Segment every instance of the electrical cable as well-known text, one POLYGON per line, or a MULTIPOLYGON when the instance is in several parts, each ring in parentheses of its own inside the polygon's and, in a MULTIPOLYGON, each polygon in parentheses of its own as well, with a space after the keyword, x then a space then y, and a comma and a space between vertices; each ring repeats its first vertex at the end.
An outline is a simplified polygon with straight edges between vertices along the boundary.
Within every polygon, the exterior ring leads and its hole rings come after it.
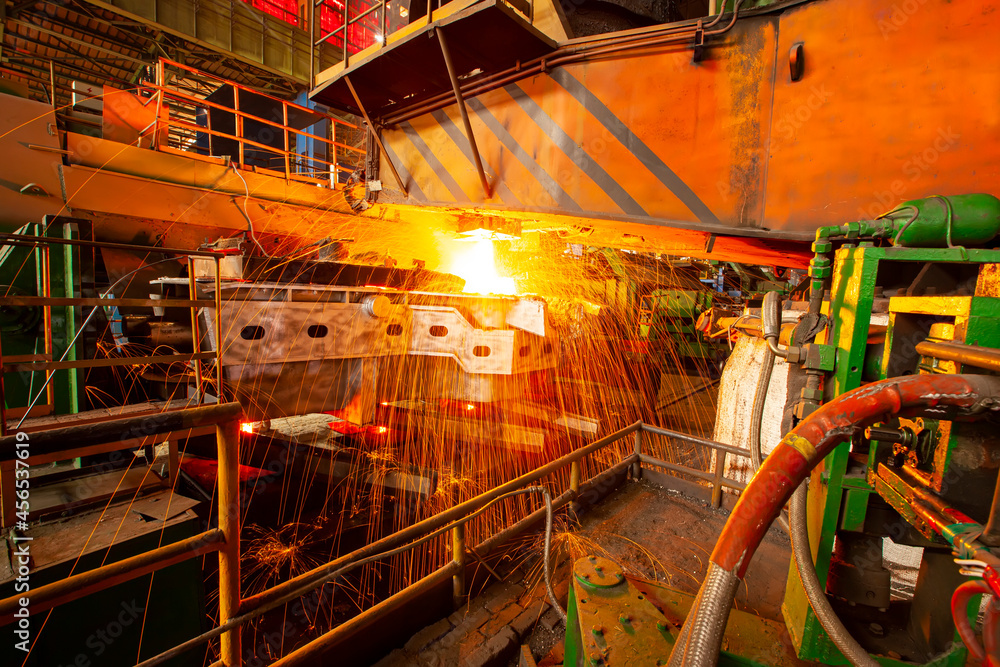
POLYGON ((840 620, 828 599, 816 573, 810 550, 806 512, 807 486, 804 481, 793 494, 790 505, 790 534, 796 570, 809 603, 821 625, 835 645, 854 667, 879 667, 880 663, 871 657, 867 651, 854 639, 840 620))
MULTIPOLYGON (((247 205, 249 198, 249 191, 247 182, 243 177, 234 163, 229 163, 235 174, 239 177, 243 184, 245 189, 245 196, 242 208, 237 204, 238 210, 241 210, 248 224, 248 235, 253 243, 258 247, 265 257, 270 257, 270 255, 264 248, 257 239, 253 224, 247 210, 247 205)), ((232 201, 235 203, 235 199, 232 201)))
MULTIPOLYGON (((776 356, 770 346, 765 346, 765 352, 752 406, 750 430, 750 446, 751 462, 754 474, 758 471, 763 461, 761 439, 762 417, 776 356)), ((777 520, 784 533, 789 534, 789 525, 784 515, 779 515, 777 520)))
MULTIPOLYGON (((777 356, 787 357, 787 352, 779 349, 775 343, 780 332, 781 322, 780 299, 778 292, 767 292, 762 304, 761 325, 766 344, 764 356, 752 406, 750 430, 750 453, 754 475, 758 471, 763 461, 761 438, 762 418, 775 362, 777 356)), ((777 519, 781 528, 788 534, 789 530, 788 522, 782 514, 777 519)))

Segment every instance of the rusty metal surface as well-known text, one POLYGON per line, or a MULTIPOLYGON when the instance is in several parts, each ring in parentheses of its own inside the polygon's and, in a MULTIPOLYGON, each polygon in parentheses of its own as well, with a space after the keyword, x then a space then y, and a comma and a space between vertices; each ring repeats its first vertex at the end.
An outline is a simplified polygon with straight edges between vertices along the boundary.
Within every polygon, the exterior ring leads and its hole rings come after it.
POLYGON ((580 635, 582 639, 581 653, 586 665, 639 665, 664 664, 674 644, 676 630, 670 626, 657 608, 625 576, 618 564, 611 560, 591 555, 575 561, 572 576, 580 635))
MULTIPOLYGON (((519 397, 524 391, 523 374, 555 367, 559 342, 545 332, 545 302, 533 298, 471 296, 424 293, 398 293, 390 290, 278 283, 233 283, 223 286, 225 297, 222 310, 222 357, 227 383, 236 389, 251 418, 287 416, 306 413, 348 409, 344 417, 360 424, 372 418, 377 359, 396 357, 388 372, 391 377, 377 380, 390 391, 411 385, 421 398, 487 402, 519 397)), ((202 308, 203 346, 214 351, 216 341, 214 307, 202 308)))
POLYGON ((18 128, 16 132, 6 130, 0 134, 0 151, 5 157, 0 165, 0 226, 8 228, 18 227, 29 221, 40 221, 44 215, 55 215, 61 211, 63 195, 58 169, 61 159, 59 153, 50 150, 60 150, 55 117, 51 105, 3 94, 0 106, 0 128, 18 128), (21 190, 36 185, 32 195, 20 195, 21 190))
POLYGON ((72 561, 81 556, 107 549, 110 544, 123 542, 136 537, 163 530, 165 526, 171 526, 194 518, 195 514, 189 510, 199 502, 171 492, 168 488, 137 498, 130 502, 111 503, 103 510, 81 513, 66 519, 32 526, 33 541, 31 550, 35 568, 39 570, 68 560, 72 561), (163 520, 150 521, 143 516, 159 516, 163 520), (168 505, 170 511, 165 515, 162 507, 168 505))
POLYGON ((471 120, 495 196, 484 200, 470 154, 462 144, 455 105, 412 117, 385 131, 387 149, 408 184, 410 205, 491 205, 499 211, 542 213, 554 227, 562 216, 626 221, 647 228, 668 227, 804 238, 818 226, 874 216, 902 200, 944 192, 991 191, 1000 172, 1000 156, 988 148, 995 123, 989 101, 998 87, 995 67, 978 53, 989 52, 1000 18, 995 2, 956 5, 944 0, 927 0, 909 14, 891 0, 807 2, 774 13, 741 18, 725 37, 708 45, 702 62, 692 63, 688 45, 636 51, 624 56, 568 65, 506 84, 470 98, 471 120), (802 78, 792 83, 786 56, 796 42, 804 42, 805 66, 802 78))
POLYGON ((66 140, 69 163, 160 182, 208 190, 218 194, 242 197, 251 191, 255 199, 350 213, 343 191, 319 186, 315 182, 307 183, 262 175, 243 168, 238 176, 225 159, 191 154, 171 154, 124 144, 111 140, 92 137, 66 132, 66 140))

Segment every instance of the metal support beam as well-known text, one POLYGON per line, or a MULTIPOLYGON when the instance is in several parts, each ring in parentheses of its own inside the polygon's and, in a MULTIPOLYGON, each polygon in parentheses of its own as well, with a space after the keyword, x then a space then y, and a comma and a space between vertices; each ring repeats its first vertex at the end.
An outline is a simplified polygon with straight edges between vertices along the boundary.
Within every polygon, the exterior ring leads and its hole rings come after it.
POLYGON ((432 32, 437 37, 464 125, 476 168, 483 187, 484 192, 487 199, 491 197, 491 189, 485 173, 475 139, 465 102, 461 92, 460 85, 453 64, 444 34, 440 28, 436 27, 432 32))
MULTIPOLYGON (((239 613, 241 594, 240 563, 239 439, 240 435, 239 424, 235 419, 217 425, 218 456, 219 528, 224 534, 224 543, 219 552, 219 624, 223 625, 239 613)), ((221 660, 227 667, 240 667, 242 663, 242 626, 237 626, 222 634, 220 644, 221 660)))
POLYGON ((457 567, 456 571, 453 577, 453 606, 456 611, 462 607, 465 601, 466 590, 465 573, 466 558, 465 549, 465 524, 458 524, 452 530, 452 552, 453 560, 457 567))
POLYGON ((348 76, 344 75, 344 80, 352 95, 368 126, 386 159, 395 179, 403 193, 408 196, 408 192, 406 187, 398 173, 383 144, 378 132, 373 124, 356 91, 348 76))

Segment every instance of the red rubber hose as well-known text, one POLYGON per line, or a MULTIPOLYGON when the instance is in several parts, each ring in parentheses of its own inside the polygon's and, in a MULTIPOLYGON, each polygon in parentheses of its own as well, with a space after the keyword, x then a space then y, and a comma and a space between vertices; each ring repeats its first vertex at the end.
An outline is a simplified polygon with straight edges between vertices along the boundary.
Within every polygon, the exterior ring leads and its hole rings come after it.
POLYGON ((998 646, 1000 631, 1000 610, 997 599, 994 595, 988 602, 983 627, 983 635, 984 651, 986 655, 986 667, 996 667, 1000 666, 1000 646, 998 646))
POLYGON ((846 393, 819 408, 785 436, 765 461, 742 494, 726 524, 711 556, 711 562, 742 579, 753 555, 768 528, 798 486, 818 463, 857 429, 885 419, 888 415, 899 414, 907 415, 918 414, 944 419, 960 419, 1000 408, 1000 378, 981 375, 912 375, 875 382, 846 393))
POLYGON ((951 608, 954 622, 959 635, 971 654, 977 659, 983 661, 984 667, 997 667, 1000 663, 1000 653, 998 653, 998 632, 1000 632, 1000 610, 996 599, 992 594, 992 588, 983 580, 973 580, 961 584, 954 592, 951 599, 951 608), (968 607, 970 600, 977 595, 986 595, 987 602, 983 625, 983 646, 978 642, 975 631, 969 618, 968 607))

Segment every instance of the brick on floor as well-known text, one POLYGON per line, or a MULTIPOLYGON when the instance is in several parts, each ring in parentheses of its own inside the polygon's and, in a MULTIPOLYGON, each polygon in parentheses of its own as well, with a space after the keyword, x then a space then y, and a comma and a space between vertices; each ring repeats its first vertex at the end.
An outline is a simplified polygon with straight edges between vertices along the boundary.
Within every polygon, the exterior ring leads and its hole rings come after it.
POLYGON ((543 615, 549 608, 548 603, 539 600, 522 611, 510 624, 515 633, 522 639, 526 636, 543 615))
POLYGON ((565 653, 565 648, 564 643, 560 642, 554 646, 550 652, 542 659, 538 661, 538 667, 557 667, 563 664, 565 653))
POLYGON ((484 635, 489 636, 496 632, 517 618, 524 610, 520 605, 510 600, 506 607, 498 608, 481 628, 484 635))
POLYGON ((494 612, 508 603, 512 599, 519 597, 525 588, 519 583, 502 582, 489 588, 484 595, 483 600, 483 606, 490 611, 494 612))
POLYGON ((473 652, 464 658, 460 665, 462 667, 500 667, 506 664, 516 651, 519 641, 513 630, 506 626, 489 638, 473 652))
POLYGON ((444 618, 424 628, 413 635, 406 643, 404 647, 407 651, 418 653, 423 649, 449 632, 452 626, 448 618, 444 618))

